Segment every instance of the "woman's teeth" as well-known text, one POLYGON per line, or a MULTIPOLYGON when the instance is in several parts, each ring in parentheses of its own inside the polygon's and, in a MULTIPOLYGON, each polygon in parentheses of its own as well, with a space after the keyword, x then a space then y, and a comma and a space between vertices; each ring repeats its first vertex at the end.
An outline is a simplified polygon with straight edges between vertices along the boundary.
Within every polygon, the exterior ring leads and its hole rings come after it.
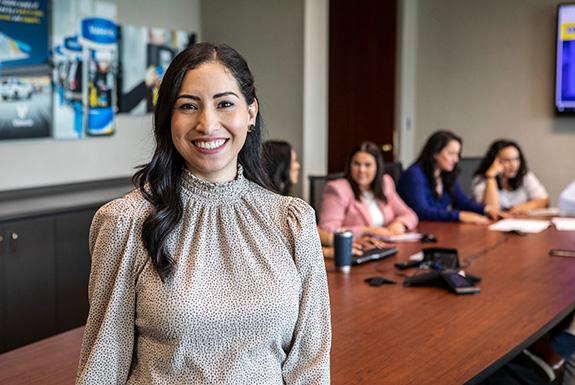
POLYGON ((198 147, 204 149, 213 149, 217 148, 221 146, 225 143, 225 139, 217 139, 219 140, 209 141, 195 141, 194 144, 198 147))

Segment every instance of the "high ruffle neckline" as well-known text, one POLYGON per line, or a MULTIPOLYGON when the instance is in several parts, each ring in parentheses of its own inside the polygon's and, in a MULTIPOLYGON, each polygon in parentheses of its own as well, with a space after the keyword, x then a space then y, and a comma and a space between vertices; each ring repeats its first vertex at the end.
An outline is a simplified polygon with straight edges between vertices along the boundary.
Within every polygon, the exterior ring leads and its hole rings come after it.
POLYGON ((236 178, 230 181, 222 183, 215 183, 204 180, 194 175, 191 171, 186 168, 184 168, 182 175, 182 192, 185 194, 195 198, 199 198, 214 203, 225 203, 240 197, 244 194, 242 193, 247 190, 248 182, 243 173, 243 167, 238 163, 236 178))

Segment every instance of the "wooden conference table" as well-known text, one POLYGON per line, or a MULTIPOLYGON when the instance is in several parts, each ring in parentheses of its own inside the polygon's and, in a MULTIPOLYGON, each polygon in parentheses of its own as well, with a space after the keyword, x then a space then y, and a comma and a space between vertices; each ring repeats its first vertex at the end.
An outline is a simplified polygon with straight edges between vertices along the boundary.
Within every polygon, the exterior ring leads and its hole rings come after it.
MULTIPOLYGON (((460 259, 468 272, 482 277, 480 295, 458 296, 440 288, 406 288, 401 285, 402 279, 392 265, 427 246, 417 243, 398 244, 399 252, 395 257, 353 268, 350 274, 332 272, 331 261, 327 261, 332 313, 333 337, 331 372, 333 384, 446 384, 477 383, 503 365, 556 324, 575 308, 575 259, 548 256, 549 248, 575 249, 575 232, 557 232, 553 227, 541 233, 522 236, 490 231, 484 226, 423 222, 418 230, 435 234, 440 241, 433 246, 458 248, 460 259), (363 280, 376 274, 397 279, 398 284, 371 288, 363 280)), ((79 354, 82 332, 79 328, 13 351, 0 356, 0 385, 27 384, 57 385, 73 384, 79 354)))

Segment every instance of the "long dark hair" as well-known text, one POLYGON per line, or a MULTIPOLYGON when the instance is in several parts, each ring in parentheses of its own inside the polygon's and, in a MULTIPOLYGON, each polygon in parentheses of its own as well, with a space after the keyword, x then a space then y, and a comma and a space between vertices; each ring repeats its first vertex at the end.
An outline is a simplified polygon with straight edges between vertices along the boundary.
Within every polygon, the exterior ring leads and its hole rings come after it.
MULTIPOLYGON (((139 188, 144 198, 152 204, 152 211, 143 223, 142 232, 143 243, 150 256, 155 269, 163 282, 173 271, 175 262, 169 253, 166 242, 168 236, 182 218, 183 205, 180 197, 181 185, 181 177, 185 162, 172 143, 171 128, 172 112, 184 78, 187 72, 209 62, 218 62, 227 68, 233 75, 248 105, 257 100, 253 77, 246 62, 237 51, 227 45, 216 45, 209 43, 199 43, 187 48, 176 56, 169 66, 162 80, 154 113, 154 133, 156 144, 155 151, 150 162, 142 166, 133 177, 134 184, 139 188)), ((242 165, 245 178, 269 189, 269 182, 261 167, 261 116, 258 111, 254 128, 247 136, 245 143, 238 156, 238 162, 242 165)))
MULTIPOLYGON (((524 178, 528 171, 527 164, 520 146, 516 142, 505 139, 501 139, 493 142, 490 146, 474 174, 474 175, 483 177, 498 155, 501 150, 508 147, 515 147, 519 154, 520 165, 516 175, 508 180, 508 184, 511 189, 515 190, 522 186, 524 178)), ((499 189, 502 189, 502 180, 500 176, 497 177, 497 182, 499 189)))
MULTIPOLYGON (((435 156, 443 150, 451 141, 455 140, 462 146, 462 139, 449 130, 438 130, 429 137, 416 161, 422 168, 432 188, 434 196, 439 197, 437 193, 437 184, 434 175, 436 164, 435 156)), ((448 172, 444 171, 440 174, 444 190, 451 196, 453 193, 453 187, 456 181, 460 171, 457 165, 456 165, 453 170, 448 172)))
POLYGON ((282 195, 287 195, 291 192, 292 183, 290 175, 292 147, 287 141, 269 140, 263 143, 263 164, 272 185, 276 192, 282 195))
POLYGON ((365 152, 373 156, 376 162, 376 173, 374 178, 370 185, 370 188, 375 197, 387 204, 387 199, 384 193, 383 177, 384 173, 384 162, 383 155, 379 147, 375 143, 368 141, 364 141, 352 149, 347 159, 344 172, 345 176, 352 188, 356 200, 361 200, 361 191, 356 181, 352 178, 351 169, 353 158, 358 152, 365 152))

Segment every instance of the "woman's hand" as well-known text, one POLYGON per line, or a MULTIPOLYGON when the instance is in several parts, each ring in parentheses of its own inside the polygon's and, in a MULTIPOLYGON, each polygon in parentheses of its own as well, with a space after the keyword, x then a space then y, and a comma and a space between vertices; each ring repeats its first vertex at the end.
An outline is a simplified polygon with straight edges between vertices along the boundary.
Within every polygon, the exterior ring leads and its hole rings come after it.
POLYGON ((527 215, 529 211, 529 209, 525 208, 521 205, 519 205, 511 208, 509 211, 512 215, 516 216, 527 215))
POLYGON ((486 217, 482 215, 473 212, 465 211, 461 211, 459 214, 459 218, 460 222, 464 223, 473 224, 489 224, 490 220, 486 217))
POLYGON ((388 225, 387 228, 393 235, 398 235, 403 234, 406 232, 407 228, 402 222, 398 221, 395 221, 388 225))
POLYGON ((357 242, 353 242, 352 247, 352 255, 356 256, 360 256, 363 254, 364 250, 363 246, 359 243, 357 242))
POLYGON ((359 241, 363 249, 363 250, 367 250, 375 248, 381 248, 385 247, 386 243, 385 242, 375 238, 368 236, 363 236, 359 241))
POLYGON ((501 210, 496 207, 490 205, 486 205, 484 209, 485 214, 491 219, 493 220, 497 220, 511 217, 512 216, 510 213, 501 211, 501 210))
POLYGON ((527 215, 531 210, 536 209, 548 207, 549 203, 549 197, 541 198, 534 199, 524 203, 517 205, 510 209, 510 213, 516 216, 527 215))
POLYGON ((490 179, 494 178, 500 174, 503 170, 503 167, 499 159, 499 157, 496 157, 491 165, 485 173, 485 175, 484 175, 486 179, 490 179))
POLYGON ((370 250, 376 248, 381 248, 385 247, 386 243, 370 236, 364 236, 352 244, 352 255, 362 255, 364 251, 370 250))

